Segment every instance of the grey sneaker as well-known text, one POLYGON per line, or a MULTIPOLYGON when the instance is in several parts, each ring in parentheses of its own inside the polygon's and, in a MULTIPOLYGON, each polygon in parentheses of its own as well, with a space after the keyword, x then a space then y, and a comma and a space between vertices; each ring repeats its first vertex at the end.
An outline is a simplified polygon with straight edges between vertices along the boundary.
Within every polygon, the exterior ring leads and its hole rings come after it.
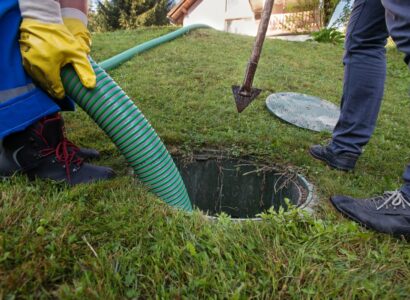
POLYGON ((400 191, 387 191, 381 196, 365 199, 356 199, 344 196, 334 196, 330 199, 335 208, 343 214, 353 220, 368 228, 381 232, 396 235, 401 235, 410 236, 410 199, 400 191))

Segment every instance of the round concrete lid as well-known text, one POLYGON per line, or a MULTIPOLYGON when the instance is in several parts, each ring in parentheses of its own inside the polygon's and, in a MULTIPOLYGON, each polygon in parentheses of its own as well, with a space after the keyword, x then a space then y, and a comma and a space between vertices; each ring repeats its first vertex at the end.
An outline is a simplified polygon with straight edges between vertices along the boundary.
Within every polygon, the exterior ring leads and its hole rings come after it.
POLYGON ((322 131, 327 131, 332 132, 338 120, 340 113, 339 108, 335 105, 322 99, 304 94, 294 93, 276 93, 269 96, 266 101, 266 107, 270 112, 281 119, 294 125, 303 128, 319 132, 322 131))

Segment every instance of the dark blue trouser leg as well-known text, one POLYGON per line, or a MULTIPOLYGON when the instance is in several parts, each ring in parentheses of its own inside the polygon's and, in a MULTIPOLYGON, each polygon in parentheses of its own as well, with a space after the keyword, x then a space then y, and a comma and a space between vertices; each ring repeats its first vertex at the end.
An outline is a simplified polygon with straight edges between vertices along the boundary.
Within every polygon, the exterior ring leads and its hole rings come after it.
MULTIPOLYGON (((386 14, 386 21, 388 29, 390 34, 394 40, 399 50, 405 54, 405 59, 406 65, 410 63, 410 0, 382 0, 382 3, 385 8, 386 14)), ((408 165, 405 171, 403 176, 404 184, 401 189, 403 193, 407 195, 410 199, 410 165, 408 165)))
POLYGON ((341 105, 341 115, 333 133, 333 138, 329 148, 335 153, 347 152, 361 154, 363 146, 367 144, 374 130, 383 96, 386 71, 385 45, 388 36, 385 17, 385 10, 380 0, 356 0, 354 4, 347 31, 345 47, 344 64, 345 68, 343 93, 341 105))

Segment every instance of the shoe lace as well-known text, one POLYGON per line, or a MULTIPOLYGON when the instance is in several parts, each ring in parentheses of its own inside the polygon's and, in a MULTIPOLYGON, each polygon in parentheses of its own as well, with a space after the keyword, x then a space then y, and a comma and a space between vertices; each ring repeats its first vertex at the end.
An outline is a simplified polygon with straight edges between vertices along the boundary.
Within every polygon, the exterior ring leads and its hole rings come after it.
POLYGON ((384 207, 388 208, 388 205, 392 205, 394 209, 395 208, 401 206, 405 209, 407 204, 408 207, 410 207, 410 203, 403 195, 400 190, 395 190, 397 191, 388 191, 384 193, 384 196, 388 198, 381 204, 382 205, 376 207, 377 211, 384 207))
POLYGON ((43 156, 55 155, 56 158, 59 163, 63 164, 65 169, 68 181, 71 182, 70 166, 73 164, 79 166, 83 163, 83 159, 80 158, 77 154, 80 149, 74 144, 65 137, 55 148, 51 147, 45 148, 40 151, 40 154, 43 156))
MULTIPOLYGON (((65 131, 64 127, 61 128, 63 136, 62 140, 58 143, 56 147, 50 146, 48 142, 42 133, 42 128, 33 130, 36 135, 43 140, 43 142, 49 146, 40 150, 40 154, 43 158, 51 155, 55 155, 57 161, 64 166, 66 173, 67 178, 70 183, 71 181, 71 177, 70 166, 73 164, 80 166, 83 164, 83 159, 76 154, 80 151, 80 148, 66 138, 65 131)), ((57 119, 62 117, 58 115, 53 117, 57 119)), ((39 122, 44 122, 47 118, 44 119, 39 122)))

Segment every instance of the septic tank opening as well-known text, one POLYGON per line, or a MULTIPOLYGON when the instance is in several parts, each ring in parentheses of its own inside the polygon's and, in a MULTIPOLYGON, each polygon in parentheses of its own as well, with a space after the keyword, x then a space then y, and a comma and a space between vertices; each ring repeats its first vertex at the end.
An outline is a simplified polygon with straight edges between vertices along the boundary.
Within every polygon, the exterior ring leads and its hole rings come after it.
POLYGON ((293 172, 280 170, 274 167, 245 159, 230 158, 219 155, 200 154, 186 158, 178 156, 174 157, 186 187, 193 206, 201 210, 208 215, 215 216, 223 212, 234 218, 253 218, 272 207, 277 210, 281 207, 287 210, 286 199, 289 199, 290 203, 296 206, 304 206, 310 197, 311 190, 309 185, 304 178, 293 172))

